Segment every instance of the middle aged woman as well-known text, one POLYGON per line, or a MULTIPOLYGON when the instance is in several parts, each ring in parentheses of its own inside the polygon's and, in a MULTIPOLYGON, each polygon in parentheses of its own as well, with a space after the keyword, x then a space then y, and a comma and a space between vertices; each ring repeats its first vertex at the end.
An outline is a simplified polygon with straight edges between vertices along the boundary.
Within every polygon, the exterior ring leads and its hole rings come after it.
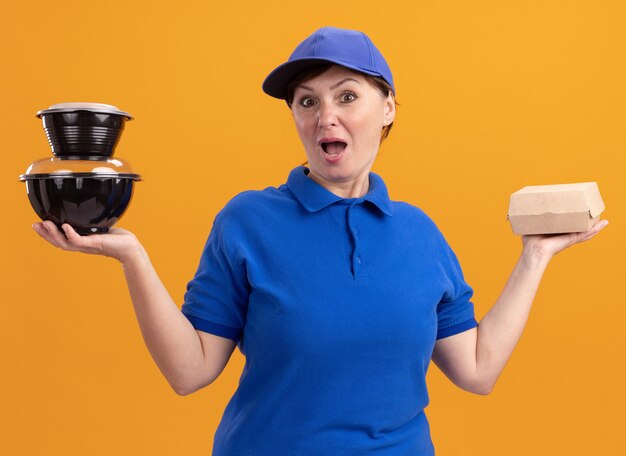
POLYGON ((522 333, 541 277, 552 256, 565 248, 595 236, 608 222, 598 222, 590 232, 547 237, 524 236, 522 253, 500 297, 479 324, 475 321, 471 289, 465 281, 456 257, 437 227, 418 207, 390 200, 382 178, 371 172, 381 141, 389 132, 396 114, 394 79, 385 60, 367 36, 360 32, 327 27, 316 31, 297 47, 287 62, 274 70, 262 84, 265 92, 288 103, 309 164, 292 170, 285 185, 237 194, 216 216, 195 277, 189 284, 181 313, 168 295, 137 238, 127 231, 115 228, 111 234, 80 237, 68 224, 63 226, 67 239, 49 222, 34 225, 37 232, 59 248, 112 256, 122 262, 144 340, 160 369, 178 394, 188 394, 213 382, 222 371, 237 343, 247 359, 239 384, 215 435, 214 456, 338 455, 433 455, 434 451, 424 410, 428 403, 425 375, 432 359, 459 388, 479 394, 489 394, 522 333))

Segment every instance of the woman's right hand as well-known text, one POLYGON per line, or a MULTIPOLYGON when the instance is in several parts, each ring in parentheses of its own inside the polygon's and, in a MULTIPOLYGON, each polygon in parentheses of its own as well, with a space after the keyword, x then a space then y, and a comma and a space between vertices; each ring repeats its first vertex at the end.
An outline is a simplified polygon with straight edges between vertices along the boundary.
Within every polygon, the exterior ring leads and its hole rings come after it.
POLYGON ((83 236, 79 235, 69 224, 63 224, 62 228, 65 234, 65 237, 53 222, 49 221, 46 221, 33 224, 33 229, 42 237, 53 245, 64 250, 82 252, 82 253, 103 255, 114 258, 123 263, 128 258, 139 251, 142 247, 134 234, 126 230, 119 228, 111 228, 107 234, 95 234, 83 236))

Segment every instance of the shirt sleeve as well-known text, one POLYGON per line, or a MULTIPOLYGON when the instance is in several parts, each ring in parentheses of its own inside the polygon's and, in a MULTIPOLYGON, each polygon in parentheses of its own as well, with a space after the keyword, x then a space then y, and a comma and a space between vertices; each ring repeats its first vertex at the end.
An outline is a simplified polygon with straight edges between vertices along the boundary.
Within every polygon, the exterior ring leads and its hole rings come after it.
POLYGON ((231 339, 238 342, 241 337, 246 318, 249 289, 245 265, 245 261, 237 253, 236 242, 231 239, 225 239, 225 233, 231 233, 226 227, 223 219, 219 213, 214 222, 207 241, 204 247, 197 271, 193 279, 188 283, 182 308, 182 312, 196 329, 231 339))
POLYGON ((478 326, 474 312, 474 306, 471 300, 473 293, 472 288, 465 282, 460 265, 456 256, 446 241, 443 239, 443 244, 442 265, 447 278, 447 285, 441 300, 437 307, 438 328, 436 338, 439 339, 457 334, 478 326))

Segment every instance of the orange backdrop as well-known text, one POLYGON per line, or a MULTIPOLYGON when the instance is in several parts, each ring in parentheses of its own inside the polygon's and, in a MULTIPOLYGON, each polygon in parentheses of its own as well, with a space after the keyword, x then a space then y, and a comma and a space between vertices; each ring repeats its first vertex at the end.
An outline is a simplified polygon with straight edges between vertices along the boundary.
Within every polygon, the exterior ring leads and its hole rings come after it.
POLYGON ((138 235, 175 301, 181 304, 186 283, 192 276, 216 212, 237 192, 283 184, 289 171, 305 158, 285 103, 265 96, 259 86, 267 73, 285 60, 295 45, 319 26, 330 25, 364 30, 385 54, 393 70, 400 104, 396 124, 373 169, 386 179, 392 198, 420 206, 436 221, 456 251, 475 294, 477 318, 481 318, 495 301, 520 251, 520 240, 512 235, 506 219, 509 194, 525 185, 597 181, 607 207, 605 216, 612 224, 598 237, 557 256, 546 273, 525 332, 494 392, 488 397, 473 396, 454 387, 433 365, 428 375, 432 403, 427 410, 438 455, 624 454, 625 305, 619 294, 624 282, 626 103, 626 4, 622 1, 451 1, 439 2, 319 1, 300 4, 278 1, 84 2, 17 1, 3 6, 0 23, 2 165, 0 169, 2 220, 0 227, 0 360, 0 453, 13 455, 208 454, 221 414, 237 383, 244 360, 238 351, 215 384, 189 397, 177 397, 161 376, 143 344, 119 265, 110 259, 63 252, 48 245, 30 229, 36 219, 18 177, 32 161, 51 155, 36 111, 62 101, 94 101, 116 105, 137 117, 128 125, 116 153, 143 175, 129 210, 119 225, 138 235))

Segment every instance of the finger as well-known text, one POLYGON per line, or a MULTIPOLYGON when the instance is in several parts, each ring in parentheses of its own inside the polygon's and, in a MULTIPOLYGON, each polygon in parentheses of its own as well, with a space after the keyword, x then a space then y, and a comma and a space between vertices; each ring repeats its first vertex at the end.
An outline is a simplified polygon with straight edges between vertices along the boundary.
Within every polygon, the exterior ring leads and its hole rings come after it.
POLYGON ((80 237, 68 224, 63 224, 61 230, 59 229, 53 224, 48 225, 46 224, 49 228, 50 235, 55 244, 61 248, 65 250, 76 251, 81 251, 82 249, 80 242, 76 242, 76 239, 72 240, 68 239, 67 234, 67 229, 69 226, 73 233, 80 237))
POLYGON ((579 234, 579 239, 577 239, 577 242, 583 242, 589 240, 595 236, 603 229, 609 224, 608 220, 603 220, 596 223, 589 231, 579 234))
POLYGON ((72 226, 66 223, 65 223, 61 225, 61 228, 65 234, 68 239, 70 239, 70 238, 75 241, 81 239, 81 237, 72 226))
POLYGON ((66 241, 54 223, 50 221, 45 221, 41 224, 41 228, 38 233, 54 246, 62 249, 67 247, 66 241))
POLYGON ((33 223, 32 227, 35 232, 46 241, 50 242, 47 230, 41 222, 33 223))
POLYGON ((127 234, 131 233, 127 230, 122 228, 110 228, 108 232, 108 234, 120 235, 121 234, 127 234))
POLYGON ((72 226, 68 224, 63 224, 62 227, 66 237, 68 246, 73 250, 82 252, 89 253, 99 252, 100 248, 96 245, 95 241, 101 235, 89 235, 83 236, 76 232, 72 226))
POLYGON ((598 231, 599 231, 605 228, 609 223, 609 221, 607 220, 602 220, 600 221, 593 227, 598 226, 598 231))

